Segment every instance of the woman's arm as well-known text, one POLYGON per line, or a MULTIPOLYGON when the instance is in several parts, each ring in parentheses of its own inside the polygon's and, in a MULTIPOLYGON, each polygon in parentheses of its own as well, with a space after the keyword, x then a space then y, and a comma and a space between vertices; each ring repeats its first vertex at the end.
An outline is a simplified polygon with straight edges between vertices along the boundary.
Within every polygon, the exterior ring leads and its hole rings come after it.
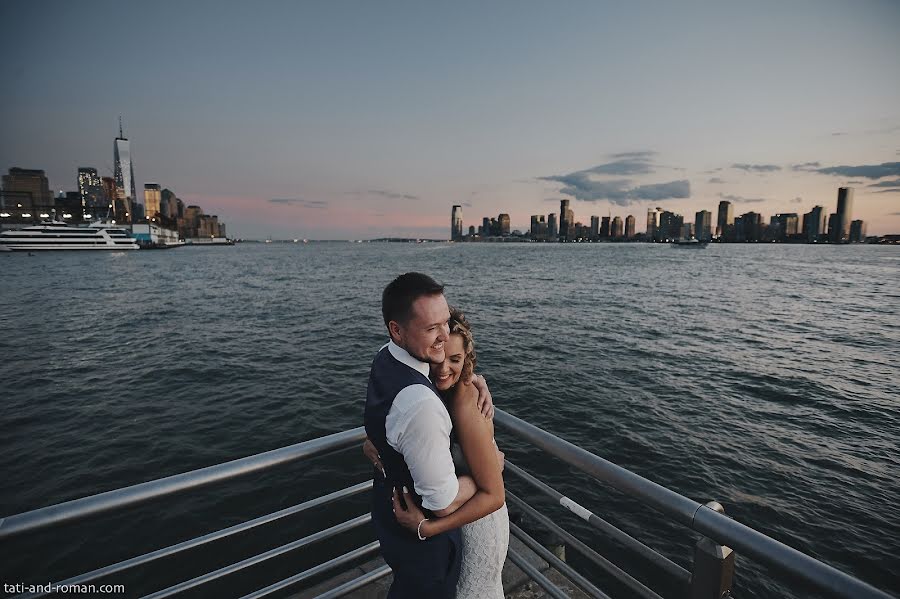
MULTIPOLYGON (((497 450, 493 438, 493 422, 482 415, 476 404, 477 392, 471 385, 460 385, 451 403, 451 413, 456 433, 472 474, 477 490, 471 499, 451 514, 424 522, 418 526, 423 517, 420 512, 403 510, 395 500, 395 512, 400 523, 411 530, 417 530, 423 537, 430 537, 474 521, 499 509, 505 501, 505 492, 497 450)), ((412 502, 407 498, 407 506, 412 502)))

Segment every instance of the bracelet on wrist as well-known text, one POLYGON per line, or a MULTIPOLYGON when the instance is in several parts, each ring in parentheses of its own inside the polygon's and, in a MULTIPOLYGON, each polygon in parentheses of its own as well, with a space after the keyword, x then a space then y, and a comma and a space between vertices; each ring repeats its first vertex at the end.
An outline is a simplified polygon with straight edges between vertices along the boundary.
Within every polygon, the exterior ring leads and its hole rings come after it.
POLYGON ((419 523, 417 527, 417 536, 420 541, 423 541, 427 539, 427 537, 424 537, 421 532, 421 528, 424 523, 425 522, 429 520, 427 518, 423 518, 419 523))

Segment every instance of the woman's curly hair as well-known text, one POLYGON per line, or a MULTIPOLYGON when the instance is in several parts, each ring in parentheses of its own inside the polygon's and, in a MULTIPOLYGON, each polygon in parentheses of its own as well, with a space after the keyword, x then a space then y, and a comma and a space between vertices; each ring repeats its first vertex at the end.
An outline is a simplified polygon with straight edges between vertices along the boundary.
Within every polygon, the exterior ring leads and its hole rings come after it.
POLYGON ((463 347, 465 356, 460 378, 463 381, 467 381, 471 378, 477 363, 474 341, 470 326, 462 311, 452 307, 450 309, 449 329, 451 334, 456 334, 460 335, 463 341, 463 347))

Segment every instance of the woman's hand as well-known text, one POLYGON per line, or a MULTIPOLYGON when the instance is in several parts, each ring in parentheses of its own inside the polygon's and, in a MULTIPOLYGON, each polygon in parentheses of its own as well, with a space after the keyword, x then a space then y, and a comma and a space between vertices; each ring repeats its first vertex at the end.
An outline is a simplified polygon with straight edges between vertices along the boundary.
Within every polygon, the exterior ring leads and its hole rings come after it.
POLYGON ((417 536, 421 533, 422 535, 427 537, 426 530, 427 521, 423 524, 425 517, 423 513, 414 502, 414 498, 408 491, 406 487, 403 488, 403 497, 407 507, 405 510, 400 502, 398 493, 394 488, 392 500, 394 514, 399 524, 417 536))
POLYGON ((367 437, 363 445, 363 452, 366 457, 382 474, 386 479, 386 474, 377 449, 371 441, 367 437))
POLYGON ((476 404, 479 410, 485 418, 492 419, 494 415, 494 407, 491 394, 486 381, 482 375, 473 375, 468 383, 474 385, 478 392, 478 398, 476 404))

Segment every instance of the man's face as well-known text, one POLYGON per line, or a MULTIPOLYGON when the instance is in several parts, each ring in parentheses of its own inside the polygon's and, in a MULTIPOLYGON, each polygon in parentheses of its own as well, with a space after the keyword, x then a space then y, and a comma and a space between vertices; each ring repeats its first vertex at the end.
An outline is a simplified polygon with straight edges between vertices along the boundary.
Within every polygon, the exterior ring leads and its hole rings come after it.
POLYGON ((445 358, 445 344, 449 337, 449 307, 443 294, 421 296, 412 304, 411 315, 409 321, 402 324, 392 320, 390 328, 394 341, 414 357, 421 361, 435 364, 443 362, 445 358))

